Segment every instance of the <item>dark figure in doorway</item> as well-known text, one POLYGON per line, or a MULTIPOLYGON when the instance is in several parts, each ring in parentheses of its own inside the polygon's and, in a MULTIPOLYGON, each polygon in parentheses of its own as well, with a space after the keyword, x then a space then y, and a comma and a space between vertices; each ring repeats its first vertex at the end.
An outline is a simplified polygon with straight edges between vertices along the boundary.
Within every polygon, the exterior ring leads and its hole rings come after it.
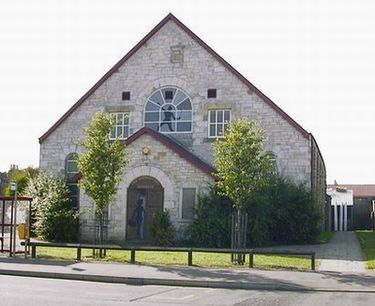
POLYGON ((143 240, 144 236, 144 226, 145 212, 144 203, 143 199, 139 198, 137 202, 137 206, 133 214, 132 221, 133 219, 136 223, 137 229, 137 239, 143 240))
MULTIPOLYGON (((164 111, 164 117, 163 121, 160 125, 158 129, 158 131, 161 130, 161 129, 163 125, 167 125, 169 129, 169 131, 173 132, 174 131, 172 125, 172 120, 175 121, 176 119, 172 111, 173 111, 173 107, 171 106, 169 106, 167 110, 164 111)), ((178 121, 181 118, 177 118, 178 121)))

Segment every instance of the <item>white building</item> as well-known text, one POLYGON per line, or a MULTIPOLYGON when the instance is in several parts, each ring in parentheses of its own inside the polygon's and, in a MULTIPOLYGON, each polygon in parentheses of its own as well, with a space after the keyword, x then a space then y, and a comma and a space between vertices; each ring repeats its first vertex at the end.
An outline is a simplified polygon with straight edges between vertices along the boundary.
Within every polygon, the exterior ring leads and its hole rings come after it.
POLYGON ((331 198, 331 205, 333 212, 332 211, 333 223, 333 227, 334 231, 347 231, 349 226, 347 226, 351 223, 353 208, 353 191, 342 187, 332 187, 327 189, 327 193, 331 198))

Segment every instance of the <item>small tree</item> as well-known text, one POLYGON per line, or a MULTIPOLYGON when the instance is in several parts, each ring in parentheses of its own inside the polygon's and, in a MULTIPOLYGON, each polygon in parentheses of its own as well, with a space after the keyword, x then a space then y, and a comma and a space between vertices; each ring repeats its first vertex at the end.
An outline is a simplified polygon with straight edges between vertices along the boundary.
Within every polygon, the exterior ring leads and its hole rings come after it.
POLYGON ((115 123, 115 119, 109 114, 97 113, 85 130, 86 137, 80 143, 86 151, 78 157, 78 167, 82 177, 79 184, 88 196, 92 198, 95 204, 95 216, 98 223, 99 233, 99 243, 103 243, 103 224, 105 209, 112 201, 117 191, 121 178, 125 166, 128 162, 124 144, 119 139, 111 140, 109 138, 110 131, 115 123))
POLYGON ((268 182, 269 175, 272 171, 273 167, 272 163, 269 157, 263 154, 263 143, 264 135, 263 130, 256 128, 256 122, 248 119, 239 119, 231 123, 225 134, 225 139, 217 141, 215 144, 217 175, 218 180, 217 185, 221 193, 229 198, 233 201, 236 212, 234 219, 232 232, 232 248, 241 248, 245 247, 246 237, 246 226, 247 220, 242 215, 242 209, 253 193, 261 186, 268 182))
POLYGON ((77 238, 78 229, 79 213, 72 209, 72 204, 69 198, 69 191, 64 181, 60 179, 56 179, 41 172, 40 174, 30 179, 30 180, 25 190, 25 194, 33 198, 32 205, 31 219, 30 222, 33 233, 36 233, 38 237, 48 240, 62 241, 66 242, 75 241, 77 238))

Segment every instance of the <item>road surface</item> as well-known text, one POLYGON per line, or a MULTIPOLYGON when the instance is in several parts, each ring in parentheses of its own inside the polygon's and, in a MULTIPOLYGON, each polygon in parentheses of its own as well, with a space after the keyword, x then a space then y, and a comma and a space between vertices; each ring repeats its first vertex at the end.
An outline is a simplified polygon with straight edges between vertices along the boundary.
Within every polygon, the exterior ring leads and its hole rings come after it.
POLYGON ((374 305, 375 293, 314 292, 296 292, 274 291, 242 290, 219 289, 158 286, 133 286, 121 284, 102 283, 66 280, 31 278, 0 275, 0 305, 39 305, 143 305, 147 306, 166 305, 170 306, 175 305, 242 305, 320 305, 338 306, 355 305, 374 305))

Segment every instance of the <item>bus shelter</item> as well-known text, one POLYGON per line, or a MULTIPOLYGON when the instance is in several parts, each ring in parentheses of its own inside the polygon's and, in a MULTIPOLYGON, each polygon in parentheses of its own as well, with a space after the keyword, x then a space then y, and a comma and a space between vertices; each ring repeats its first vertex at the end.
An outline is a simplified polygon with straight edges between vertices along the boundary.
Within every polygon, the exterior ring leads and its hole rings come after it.
POLYGON ((26 249, 22 250, 21 241, 25 240, 27 242, 30 238, 30 228, 31 206, 32 198, 28 197, 17 197, 16 202, 14 197, 10 196, 0 196, 0 249, 1 253, 9 253, 9 255, 16 255, 13 253, 23 253, 26 249))

